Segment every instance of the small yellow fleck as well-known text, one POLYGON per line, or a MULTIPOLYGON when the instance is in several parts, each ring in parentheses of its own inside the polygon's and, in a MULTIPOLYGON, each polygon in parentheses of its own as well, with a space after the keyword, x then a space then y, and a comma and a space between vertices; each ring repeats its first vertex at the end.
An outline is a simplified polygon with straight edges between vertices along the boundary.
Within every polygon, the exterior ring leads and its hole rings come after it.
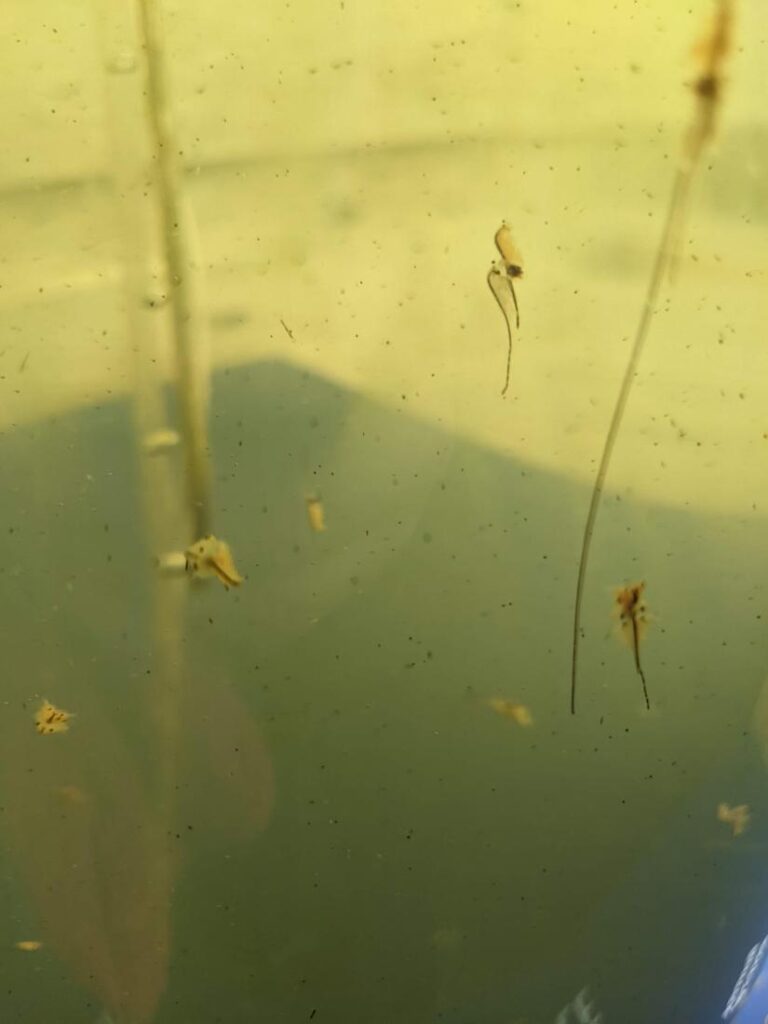
POLYGON ((69 720, 74 716, 70 713, 56 707, 46 700, 44 700, 35 715, 35 725, 39 734, 46 735, 69 731, 69 720))
POLYGON ((23 940, 15 943, 15 948, 22 951, 29 952, 37 951, 42 948, 43 944, 41 941, 35 940, 23 940))
POLYGON ((533 725, 533 718, 528 707, 505 698, 492 698, 487 701, 487 705, 498 714, 511 720, 523 727, 529 727, 533 725))
POLYGON ((738 837, 745 831, 751 819, 749 805, 745 804, 731 807, 728 803, 719 803, 717 810, 717 817, 719 821, 728 824, 732 827, 734 837, 738 837))
POLYGON ((176 431, 168 429, 161 429, 151 433, 144 437, 143 442, 143 446, 146 452, 150 455, 155 455, 164 453, 176 447, 180 442, 180 436, 176 431))
POLYGON ((322 532, 326 529, 323 503, 319 497, 315 495, 311 495, 306 498, 307 513, 310 526, 315 532, 322 532))

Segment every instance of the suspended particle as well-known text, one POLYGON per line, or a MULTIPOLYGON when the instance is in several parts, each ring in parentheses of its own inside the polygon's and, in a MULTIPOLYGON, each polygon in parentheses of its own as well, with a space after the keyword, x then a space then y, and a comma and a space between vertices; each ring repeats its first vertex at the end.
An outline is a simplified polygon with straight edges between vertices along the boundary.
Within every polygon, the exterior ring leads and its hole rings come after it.
POLYGON ((225 542, 209 534, 192 544, 184 553, 186 571, 196 578, 216 577, 227 589, 231 586, 236 587, 243 583, 244 579, 236 569, 229 545, 225 542))
POLYGON ((57 708, 48 701, 44 700, 35 715, 35 724, 37 731, 40 735, 49 735, 69 731, 69 722, 73 715, 67 711, 57 708))
POLYGON ((320 498, 316 495, 310 495, 306 497, 306 505, 309 524, 312 530, 316 532, 324 532, 326 529, 324 507, 320 498))
POLYGON ((529 727, 533 725, 533 718, 528 707, 524 705, 505 698, 500 698, 491 698, 486 702, 488 707, 500 715, 510 720, 523 727, 529 727))
POLYGON ((749 805, 745 804, 731 807, 728 803, 719 803, 717 810, 717 817, 719 821, 729 825, 732 829, 734 838, 741 836, 748 826, 751 818, 749 805))

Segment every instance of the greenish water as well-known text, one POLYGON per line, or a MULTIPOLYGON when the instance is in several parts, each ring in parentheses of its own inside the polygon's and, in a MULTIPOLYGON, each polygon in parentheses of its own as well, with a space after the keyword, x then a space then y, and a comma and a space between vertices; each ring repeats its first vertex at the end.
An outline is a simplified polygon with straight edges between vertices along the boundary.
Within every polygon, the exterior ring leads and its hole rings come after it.
POLYGON ((699 165, 680 237, 678 273, 662 286, 600 507, 584 598, 577 716, 569 710, 574 587, 590 490, 695 102, 693 45, 714 5, 479 1, 472 5, 227 0, 219 4, 6 0, 0 182, 0 611, 3 681, 0 709, 0 1024, 358 1024, 598 1024, 715 1024, 749 950, 768 930, 766 755, 768 751, 764 570, 768 426, 766 418, 764 15, 755 0, 741 1, 716 138, 699 165), (524 256, 509 394, 501 399, 507 333, 486 281, 498 225, 507 218, 524 256), (190 536, 182 454, 194 451, 193 384, 210 381, 210 525, 190 536), (156 557, 182 554, 208 527, 231 546, 243 587, 159 575, 156 557), (651 622, 641 650, 652 709, 612 614, 615 586, 644 580, 651 622), (38 736, 34 718, 44 698, 73 715, 67 733, 38 736), (140 454, 154 428, 183 434, 178 451, 140 454), (743 836, 718 817, 720 804, 749 808, 743 836), (162 13, 159 44, 136 28, 140 11, 162 13), (309 496, 321 499, 327 530, 315 532, 306 511, 309 496), (595 1021, 577 1021, 578 1000, 593 1001, 595 1021), (184 355, 196 371, 179 386, 184 355))
MULTIPOLYGON (((549 1021, 586 984, 608 1018, 626 1021, 712 1019, 711 1007, 723 1004, 746 949, 763 924, 763 777, 757 747, 744 726, 762 680, 761 620, 740 581, 760 540, 761 522, 677 512, 629 502, 606 502, 591 575, 579 716, 568 715, 568 635, 573 557, 586 489, 484 449, 283 365, 265 362, 216 376, 213 393, 217 502, 247 584, 233 593, 211 586, 193 594, 185 640, 188 662, 170 977, 158 1021, 335 1020, 414 1021, 549 1021), (653 711, 645 714, 630 655, 612 636, 601 586, 614 582, 617 563, 631 576, 641 547, 659 616, 645 658, 653 711), (226 684, 253 718, 274 774, 274 806, 263 830, 249 828, 242 809, 269 784, 263 762, 223 763, 206 735, 230 736, 212 709, 226 684), (747 836, 730 844, 714 814, 720 800, 750 803, 755 821, 747 836), (483 706, 495 694, 529 705, 535 726, 524 730, 483 706), (311 487, 323 493, 329 530, 315 535, 307 526, 303 495, 311 487)), ((118 802, 145 769, 153 694, 147 637, 146 566, 141 553, 128 407, 120 401, 58 418, 4 438, 1 457, 6 524, 5 751, 16 749, 10 731, 32 728, 22 704, 37 692, 78 713, 69 734, 33 741, 70 743, 80 782, 118 802), (101 743, 99 722, 109 723, 121 746, 101 743)), ((69 1020, 95 1017, 96 1001, 73 986, 52 951, 6 960, 4 984, 10 1019, 47 1020, 53 1006, 69 1020)), ((2 940, 7 947, 36 928, 47 906, 31 904, 18 887, 18 856, 56 842, 56 822, 34 813, 6 859, 2 940)), ((29 745, 31 761, 5 764, 5 813, 13 786, 36 799, 24 775, 46 771, 29 745)), ((117 878, 136 841, 129 833, 106 873, 117 878)), ((91 835, 114 828, 106 805, 91 835)))

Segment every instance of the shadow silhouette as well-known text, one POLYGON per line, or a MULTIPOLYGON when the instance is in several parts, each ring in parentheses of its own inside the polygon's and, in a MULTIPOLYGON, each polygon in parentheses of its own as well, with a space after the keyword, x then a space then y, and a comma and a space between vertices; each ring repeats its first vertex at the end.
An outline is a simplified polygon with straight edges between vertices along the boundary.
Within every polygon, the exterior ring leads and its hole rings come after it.
MULTIPOLYGON (((247 584, 230 593, 213 584, 193 592, 185 636, 186 689, 175 856, 166 864, 152 798, 149 555, 143 548, 129 407, 114 401, 19 430, 0 439, 5 525, 4 689, 2 798, 5 839, 44 936, 91 994, 131 1024, 152 1021, 171 965, 171 983, 157 1020, 250 1022, 254 1017, 381 1021, 553 1019, 632 928, 634 945, 666 963, 713 926, 708 906, 740 885, 727 854, 715 872, 696 874, 720 828, 699 792, 736 801, 756 757, 745 732, 766 662, 755 561, 766 526, 757 512, 731 518, 649 505, 629 495, 608 495, 599 518, 586 594, 579 715, 568 715, 570 627, 578 545, 588 497, 586 485, 499 454, 288 365, 266 362, 224 371, 213 381, 212 422, 218 535, 229 541, 247 584), (643 654, 653 711, 647 714, 629 653, 610 636, 611 585, 646 578, 649 607, 658 615, 643 654), (35 701, 44 696, 77 715, 68 734, 41 738, 32 729, 35 701), (535 725, 527 731, 492 713, 483 701, 506 696, 530 707, 535 725), (306 493, 321 494, 328 529, 315 534, 307 522, 306 493), (638 921, 622 921, 618 908, 642 903, 638 921), (653 851, 655 875, 637 873, 653 851), (168 939, 171 890, 175 941, 168 939)), ((650 1001, 645 974, 635 983, 630 969, 600 979, 604 998, 624 1007, 623 1024, 634 1024, 711 976, 713 1001, 733 983, 708 962, 661 979, 650 1001)), ((51 974, 40 1024, 55 1005, 75 1015, 83 998, 51 974)), ((24 1005, 27 967, 16 960, 10 971, 11 1011, 24 1005)))

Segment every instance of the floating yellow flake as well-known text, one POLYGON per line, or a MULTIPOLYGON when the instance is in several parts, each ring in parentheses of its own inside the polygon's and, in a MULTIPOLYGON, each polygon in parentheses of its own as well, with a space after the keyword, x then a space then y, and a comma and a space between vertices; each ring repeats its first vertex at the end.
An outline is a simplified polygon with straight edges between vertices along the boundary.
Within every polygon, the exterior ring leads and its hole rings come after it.
POLYGON ((142 443, 145 451, 150 455, 156 455, 165 453, 176 447, 180 442, 180 436, 176 431, 168 429, 161 429, 150 433, 144 437, 142 443))
POLYGON ((522 727, 529 727, 533 725, 533 718, 528 707, 505 698, 492 698, 487 701, 487 706, 499 714, 515 722, 522 727))
POLYGON ((203 578, 214 576, 227 588, 231 586, 238 586, 245 581, 235 567, 231 551, 227 543, 210 535, 195 542, 185 552, 186 570, 196 577, 203 578))
POLYGON ((23 940, 15 943, 15 948, 22 951, 28 952, 32 952, 40 950, 44 944, 40 941, 36 940, 23 940))
POLYGON ((35 715, 35 725, 39 734, 46 735, 69 731, 69 720, 74 716, 70 713, 57 708, 48 701, 44 700, 35 715))
POLYGON ((749 805, 745 804, 731 807, 728 803, 719 803, 717 810, 717 817, 719 821, 728 824, 732 827, 734 837, 740 836, 746 829, 750 821, 749 805))
POLYGON ((322 532, 326 529, 323 503, 319 497, 315 495, 306 496, 306 501, 307 513, 310 526, 315 532, 322 532))

